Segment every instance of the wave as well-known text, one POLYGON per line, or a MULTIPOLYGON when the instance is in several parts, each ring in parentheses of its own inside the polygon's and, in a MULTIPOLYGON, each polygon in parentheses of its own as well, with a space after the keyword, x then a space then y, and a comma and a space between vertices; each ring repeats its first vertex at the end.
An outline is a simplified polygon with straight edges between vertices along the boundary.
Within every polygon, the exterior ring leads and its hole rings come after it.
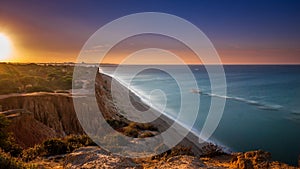
POLYGON ((300 124, 300 112, 293 111, 288 115, 290 116, 285 117, 285 119, 295 122, 299 124, 300 124))
POLYGON ((244 98, 240 97, 228 96, 224 96, 211 93, 205 93, 202 92, 198 94, 205 95, 212 97, 216 97, 226 99, 232 100, 245 103, 247 104, 256 106, 259 109, 266 110, 270 110, 277 111, 283 108, 283 106, 275 104, 266 103, 257 101, 244 98))
POLYGON ((284 108, 284 106, 276 104, 273 104, 261 102, 256 101, 243 98, 240 97, 224 96, 208 93, 203 93, 203 92, 200 94, 205 95, 212 97, 218 97, 220 98, 232 100, 242 102, 251 105, 256 106, 256 108, 263 110, 276 111, 280 111, 285 112, 284 117, 285 119, 293 121, 299 123, 300 121, 300 113, 299 111, 295 111, 284 108))

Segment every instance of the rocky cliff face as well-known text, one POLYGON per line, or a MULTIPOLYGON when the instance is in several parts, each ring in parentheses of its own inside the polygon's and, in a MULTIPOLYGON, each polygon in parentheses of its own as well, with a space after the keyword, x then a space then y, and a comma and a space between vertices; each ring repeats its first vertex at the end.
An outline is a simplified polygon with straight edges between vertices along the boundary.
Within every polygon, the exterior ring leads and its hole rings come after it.
MULTIPOLYGON (((37 93, 39 94, 30 94, 26 95, 12 96, 0 99, 0 105, 2 105, 3 111, 7 110, 20 109, 24 109, 32 113, 35 120, 54 130, 57 136, 62 136, 72 134, 82 134, 83 131, 77 119, 74 109, 71 95, 65 94, 37 93)), ((21 122, 22 120, 18 121, 21 122)))
POLYGON ((29 147, 33 147, 34 145, 42 142, 45 140, 56 137, 59 137, 58 133, 54 131, 55 130, 51 128, 38 121, 34 118, 33 114, 23 114, 19 116, 12 119, 11 118, 11 123, 9 127, 7 129, 8 132, 12 132, 17 143, 21 146, 25 148, 29 147))
MULTIPOLYGON (((73 104, 73 99, 71 94, 59 93, 42 93, 20 94, 0 95, 0 106, 2 111, 21 109, 31 113, 31 115, 27 114, 22 114, 10 119, 11 120, 11 124, 8 130, 14 134, 18 143, 24 147, 28 147, 38 143, 40 143, 46 139, 56 137, 61 137, 72 134, 85 134, 78 120, 73 104)), ((109 92, 109 77, 105 76, 103 77, 99 74, 97 74, 96 83, 96 94, 99 108, 106 119, 112 119, 110 118, 121 120, 117 113, 117 109, 112 102, 111 96, 109 92), (107 84, 104 87, 103 84, 107 84)))
POLYGON ((115 155, 112 154, 98 147, 84 147, 76 150, 67 156, 64 163, 64 168, 69 169, 83 168, 90 169, 88 168, 99 169, 104 169, 102 168, 109 169, 125 168, 130 169, 140 169, 142 168, 140 164, 138 164, 131 159, 122 157, 115 155))

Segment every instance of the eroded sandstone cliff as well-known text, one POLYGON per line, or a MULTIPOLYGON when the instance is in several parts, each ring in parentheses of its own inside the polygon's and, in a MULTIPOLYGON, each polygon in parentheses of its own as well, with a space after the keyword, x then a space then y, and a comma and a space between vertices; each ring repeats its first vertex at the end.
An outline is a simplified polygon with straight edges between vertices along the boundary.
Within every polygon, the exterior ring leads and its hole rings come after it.
MULTIPOLYGON (((83 131, 79 123, 75 113, 72 101, 72 97, 68 94, 63 94, 41 93, 36 93, 34 94, 29 94, 8 96, 0 99, 0 105, 2 105, 2 111, 18 109, 23 109, 33 114, 33 119, 50 128, 54 130, 56 136, 63 136, 71 134, 82 134, 83 131)), ((20 117, 11 119, 12 123, 10 124, 14 125, 17 123, 26 127, 26 120, 25 120, 27 116, 21 115, 20 117)), ((32 132, 38 131, 38 124, 35 131, 34 129, 32 132)), ((14 132, 18 132, 17 130, 14 132)))

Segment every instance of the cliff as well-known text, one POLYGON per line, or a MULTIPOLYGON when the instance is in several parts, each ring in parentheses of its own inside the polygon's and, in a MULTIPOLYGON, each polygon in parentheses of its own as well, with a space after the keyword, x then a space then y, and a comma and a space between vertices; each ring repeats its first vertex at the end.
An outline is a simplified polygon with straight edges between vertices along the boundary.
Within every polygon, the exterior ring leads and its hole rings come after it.
POLYGON ((16 143, 25 148, 29 147, 33 147, 33 146, 42 142, 45 140, 56 137, 60 137, 60 135, 54 131, 55 130, 38 121, 33 117, 33 114, 23 114, 21 115, 16 117, 12 119, 10 124, 8 128, 7 127, 7 131, 13 133, 16 141, 16 143))
MULTIPOLYGON (((11 119, 11 125, 8 130, 12 131, 19 138, 25 138, 29 133, 22 131, 31 130, 30 134, 35 135, 40 135, 37 133, 43 133, 43 132, 39 130, 48 130, 44 133, 50 133, 47 138, 54 137, 60 137, 71 134, 83 134, 83 131, 79 123, 75 113, 72 101, 72 97, 68 94, 44 93, 35 93, 31 94, 21 94, 9 95, 1 96, 0 103, 2 107, 2 111, 12 110, 19 109, 23 109, 33 114, 29 115, 22 114, 17 117, 11 119)), ((31 143, 24 140, 24 143, 20 144, 23 145, 30 146, 38 142, 34 141, 31 143)))

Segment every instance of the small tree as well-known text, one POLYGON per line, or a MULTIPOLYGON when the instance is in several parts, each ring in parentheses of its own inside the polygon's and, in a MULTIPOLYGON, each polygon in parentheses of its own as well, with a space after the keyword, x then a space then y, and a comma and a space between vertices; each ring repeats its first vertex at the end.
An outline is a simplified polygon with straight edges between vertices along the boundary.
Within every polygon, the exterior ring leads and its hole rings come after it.
POLYGON ((9 120, 2 114, 0 114, 0 147, 4 147, 6 143, 8 137, 8 133, 5 130, 5 129, 9 124, 9 120))
POLYGON ((43 144, 43 146, 45 150, 47 153, 47 155, 54 155, 63 154, 67 153, 68 148, 66 143, 63 140, 59 139, 49 139, 51 140, 46 140, 43 144))

